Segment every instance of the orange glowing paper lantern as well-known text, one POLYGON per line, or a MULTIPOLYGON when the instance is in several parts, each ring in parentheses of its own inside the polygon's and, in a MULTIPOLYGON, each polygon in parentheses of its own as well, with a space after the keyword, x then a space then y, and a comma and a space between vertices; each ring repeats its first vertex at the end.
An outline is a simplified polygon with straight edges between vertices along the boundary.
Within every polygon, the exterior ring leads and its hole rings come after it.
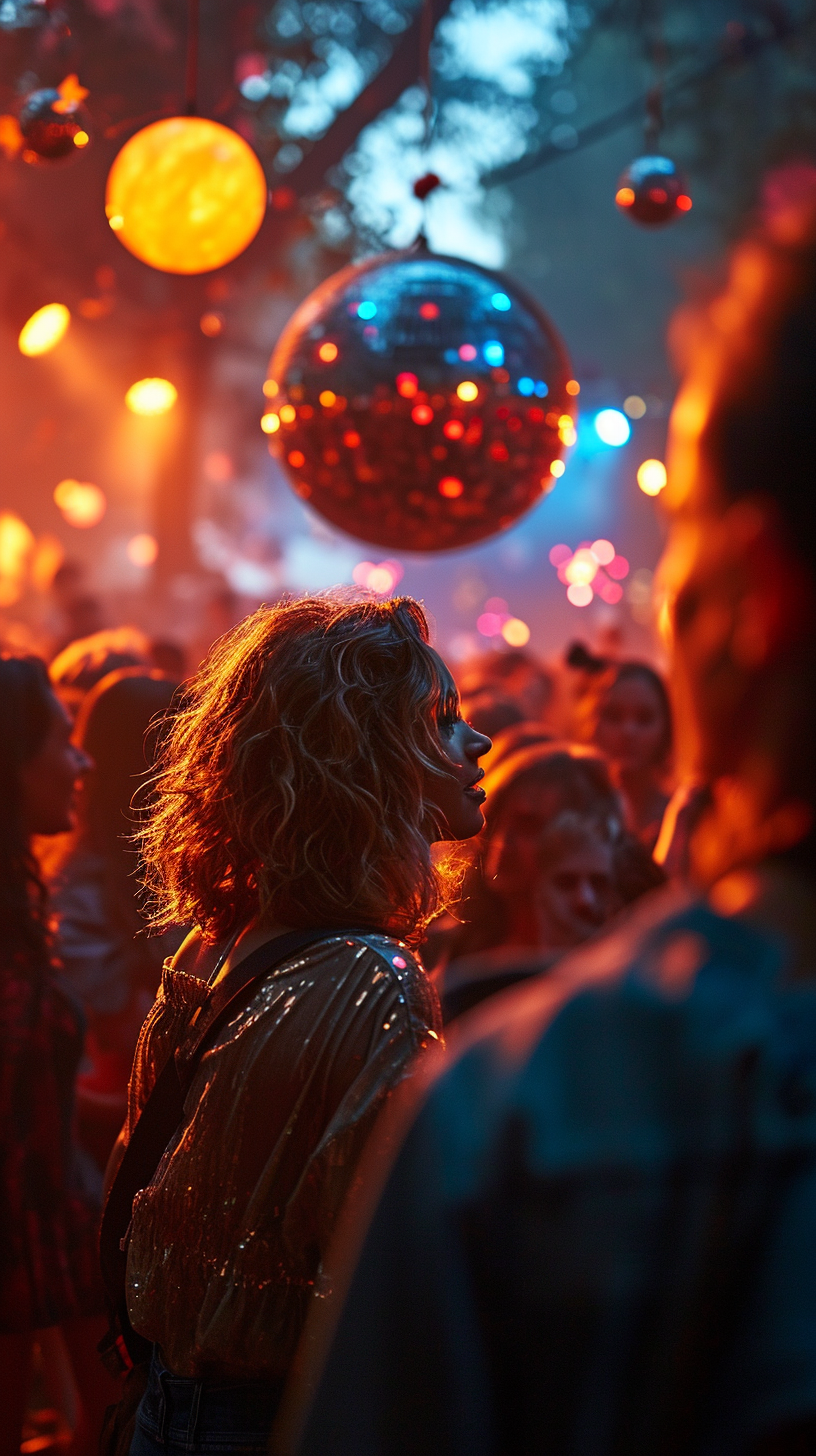
POLYGON ((106 213, 111 227, 125 247, 142 261, 159 270, 179 274, 198 274, 221 267, 242 253, 259 231, 267 206, 267 183, 258 158, 241 136, 221 124, 199 117, 174 117, 153 123, 132 136, 116 157, 107 180, 106 213))
POLYGON ((64 336, 69 326, 71 317, 69 309, 61 303, 51 303, 35 311, 23 326, 18 338, 18 346, 21 353, 30 358, 45 354, 55 347, 64 336))
POLYGON ((72 479, 65 479, 58 484, 54 491, 54 501, 67 523, 76 528, 85 529, 97 525, 102 519, 106 511, 107 503, 104 492, 93 484, 72 479))

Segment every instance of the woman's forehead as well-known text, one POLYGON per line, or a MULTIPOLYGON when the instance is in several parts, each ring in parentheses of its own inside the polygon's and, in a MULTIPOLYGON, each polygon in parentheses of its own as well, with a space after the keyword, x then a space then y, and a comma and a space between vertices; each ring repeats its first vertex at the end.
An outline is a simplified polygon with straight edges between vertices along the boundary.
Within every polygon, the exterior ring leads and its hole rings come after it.
POLYGON ((657 687, 646 676, 632 675, 619 680, 610 687, 606 696, 606 700, 627 701, 638 705, 647 704, 651 708, 662 706, 657 687))

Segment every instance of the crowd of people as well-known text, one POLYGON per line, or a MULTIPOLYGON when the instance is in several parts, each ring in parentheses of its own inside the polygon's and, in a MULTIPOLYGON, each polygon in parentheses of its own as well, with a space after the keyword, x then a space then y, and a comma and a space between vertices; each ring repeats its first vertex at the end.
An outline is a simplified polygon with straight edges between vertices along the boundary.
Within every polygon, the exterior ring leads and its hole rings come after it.
POLYGON ((35 1407, 62 1403, 73 1456, 188 1456, 272 1451, 277 1456, 517 1456, 546 1450, 571 1456, 791 1456, 816 1451, 816 1272, 810 1249, 816 1194, 816 1049, 813 736, 816 693, 811 397, 816 368, 816 206, 783 199, 738 248, 724 295, 698 321, 670 429, 669 541, 660 571, 671 627, 670 683, 650 664, 572 644, 556 666, 521 650, 494 650, 451 671, 434 648, 421 604, 340 590, 261 607, 220 638, 197 669, 130 628, 90 633, 43 660, 0 655, 0 1184, 5 1214, 0 1269, 0 1456, 16 1456, 35 1407))

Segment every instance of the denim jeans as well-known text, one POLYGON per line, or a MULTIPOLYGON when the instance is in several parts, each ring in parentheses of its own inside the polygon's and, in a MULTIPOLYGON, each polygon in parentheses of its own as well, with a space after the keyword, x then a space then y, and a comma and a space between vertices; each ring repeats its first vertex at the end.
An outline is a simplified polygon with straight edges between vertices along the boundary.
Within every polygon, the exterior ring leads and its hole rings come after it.
POLYGON ((244 1456, 259 1456, 267 1451, 270 1433, 280 1399, 282 1386, 270 1382, 227 1379, 212 1380, 177 1377, 167 1370, 154 1348, 147 1388, 139 1405, 134 1436, 130 1448, 130 1456, 194 1456, 198 1453, 225 1456, 240 1452, 244 1456))

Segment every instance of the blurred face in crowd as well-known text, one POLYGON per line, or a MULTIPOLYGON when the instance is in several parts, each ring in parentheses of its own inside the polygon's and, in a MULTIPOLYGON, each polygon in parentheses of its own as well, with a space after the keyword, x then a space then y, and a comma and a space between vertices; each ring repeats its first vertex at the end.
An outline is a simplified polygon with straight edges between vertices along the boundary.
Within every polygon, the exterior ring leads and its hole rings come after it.
POLYGON ((559 854, 551 856, 540 869, 534 897, 539 933, 539 942, 542 947, 569 947, 581 943, 607 920, 615 907, 614 869, 611 847, 599 838, 588 836, 583 841, 566 848, 559 854))
POLYGON ((558 812, 562 802, 560 794, 549 785, 523 781, 506 792, 500 819, 492 836, 489 855, 485 868, 486 877, 499 894, 518 895, 530 892, 538 876, 539 842, 543 827, 558 812))
POLYGON ((621 679, 610 687, 601 703, 594 739, 596 745, 623 774, 631 774, 641 772, 657 764, 662 755, 666 739, 666 725, 663 705, 655 689, 647 678, 633 675, 621 679))
POLYGON ((81 778, 92 766, 92 761, 85 752, 71 742, 72 725, 69 716, 57 698, 52 698, 52 724, 38 752, 23 765, 20 774, 23 823, 27 834, 54 835, 73 829, 75 820, 75 801, 81 778))

